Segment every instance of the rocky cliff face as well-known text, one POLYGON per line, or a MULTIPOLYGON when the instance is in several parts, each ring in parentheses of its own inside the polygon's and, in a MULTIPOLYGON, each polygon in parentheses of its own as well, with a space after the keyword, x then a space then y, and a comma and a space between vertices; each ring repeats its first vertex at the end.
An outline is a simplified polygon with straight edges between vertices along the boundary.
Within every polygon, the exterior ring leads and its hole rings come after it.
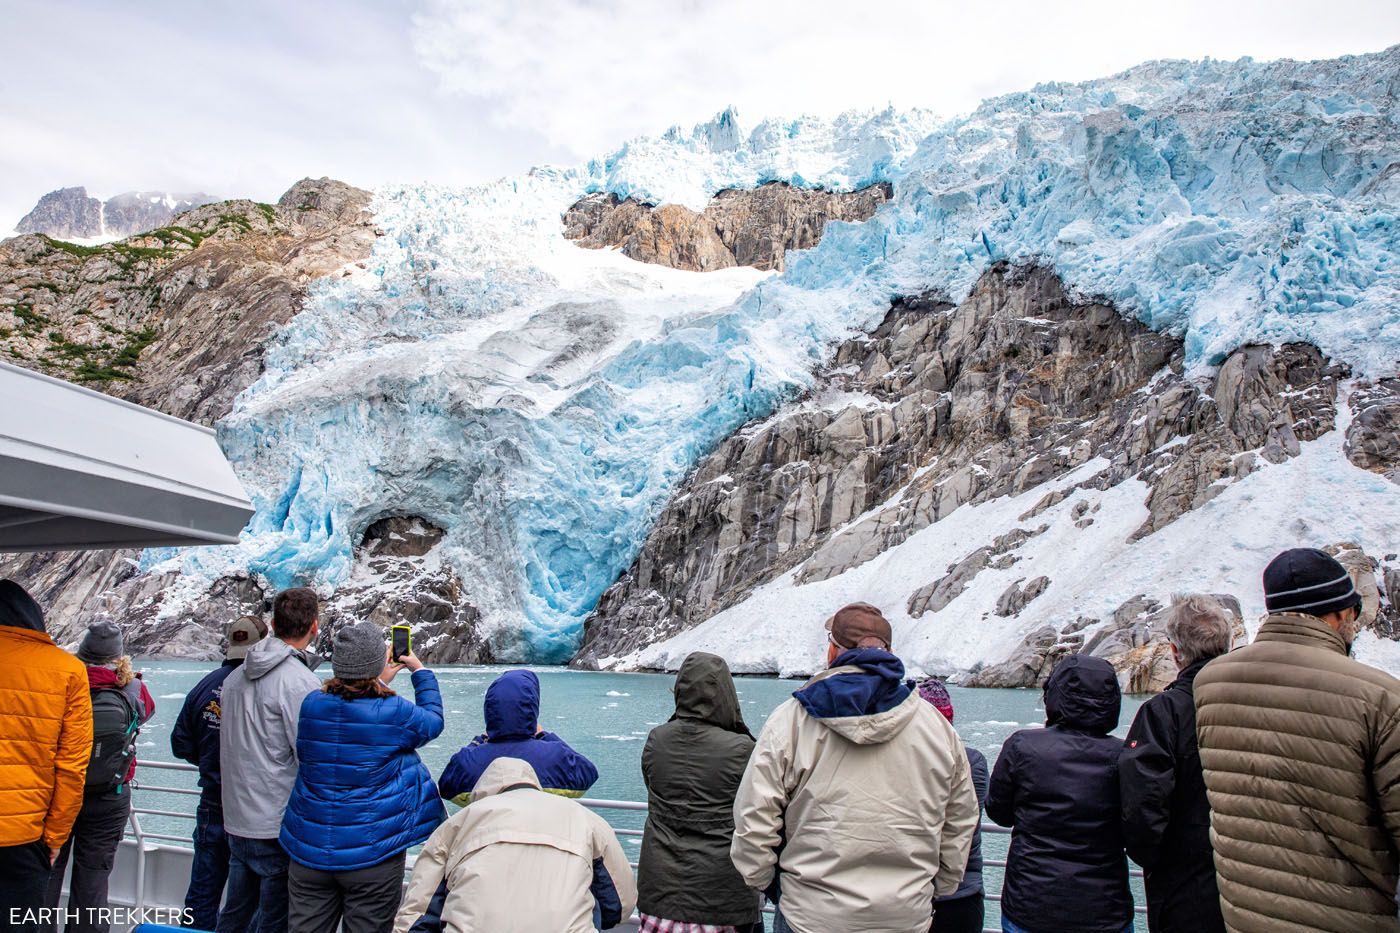
POLYGON ((16 224, 15 232, 43 234, 64 239, 108 237, 123 237, 164 226, 176 215, 193 208, 219 201, 216 197, 202 193, 176 194, 167 192, 131 191, 117 195, 104 202, 88 195, 83 186, 55 190, 42 196, 36 206, 16 224))
MULTIPOLYGON (((105 247, 81 247, 32 234, 0 242, 0 349, 10 361, 79 382, 182 418, 211 424, 228 412, 236 395, 259 376, 265 342, 298 312, 307 289, 316 279, 366 259, 376 235, 367 192, 328 179, 303 180, 273 205, 236 200, 203 206, 180 215, 173 224, 105 247)), ((251 581, 231 579, 216 584, 193 612, 149 626, 174 579, 136 574, 136 551, 17 555, 0 560, 0 575, 12 577, 30 589, 49 612, 50 630, 59 641, 72 641, 97 612, 108 612, 132 626, 132 646, 137 652, 202 657, 217 655, 220 628, 238 613, 262 606, 263 595, 251 581)))
MULTIPOLYGON (((1335 425, 1339 384, 1348 374, 1307 344, 1240 347, 1209 375, 1192 378, 1183 372, 1181 341, 1122 318, 1111 306, 1072 301, 1049 270, 997 267, 986 274, 970 298, 957 307, 923 296, 897 300, 876 332, 844 344, 810 396, 735 434, 706 459, 661 515, 635 564, 604 596, 588 623, 576 666, 612 665, 744 601, 758 587, 783 578, 798 588, 830 581, 871 562, 965 506, 1048 489, 1015 523, 928 578, 898 609, 912 620, 936 619, 982 574, 1010 576, 989 614, 1020 617, 1055 582, 1043 575, 1016 576, 1013 569, 1032 541, 1050 527, 1050 517, 1086 529, 1102 517, 1087 497, 1060 515, 1077 490, 1110 490, 1131 480, 1145 486, 1145 516, 1128 537, 1147 540, 1264 465, 1285 462, 1335 425)), ((981 681, 1020 685, 1040 675, 1045 657, 1093 638, 1146 685, 1161 656, 1144 659, 1140 650, 1159 638, 1161 600, 1145 595, 1106 617, 1069 618, 1033 632, 1004 673, 981 681)), ((1394 385, 1359 386, 1350 396, 1349 454, 1354 464, 1386 474, 1396 468, 1394 385)))
POLYGON ((748 190, 720 190, 701 214, 674 203, 658 206, 610 194, 589 195, 576 203, 564 214, 565 236, 588 248, 620 248, 624 255, 637 260, 692 271, 707 271, 738 266, 783 270, 785 251, 807 249, 819 243, 828 221, 865 221, 893 194, 889 185, 876 185, 846 193, 792 187, 779 181, 748 190))

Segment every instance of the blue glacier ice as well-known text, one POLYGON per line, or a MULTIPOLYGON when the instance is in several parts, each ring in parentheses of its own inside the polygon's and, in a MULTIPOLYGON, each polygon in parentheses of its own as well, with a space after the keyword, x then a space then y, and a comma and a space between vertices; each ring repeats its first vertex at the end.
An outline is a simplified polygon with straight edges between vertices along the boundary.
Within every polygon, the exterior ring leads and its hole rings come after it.
POLYGON ((1124 313, 1185 338, 1191 365, 1208 367, 1241 343, 1308 340, 1364 373, 1394 372, 1400 359, 1400 106, 1389 89, 1400 84, 1399 46, 1386 52, 1315 63, 1159 62, 1083 84, 1050 84, 988 101, 971 114, 944 122, 922 111, 854 113, 831 120, 766 121, 745 134, 732 110, 701 127, 633 141, 606 158, 572 169, 545 168, 472 190, 410 185, 379 191, 374 205, 384 231, 366 268, 317 283, 302 313, 274 339, 263 375, 219 426, 221 441, 258 507, 238 546, 146 554, 145 567, 180 568, 191 586, 226 573, 254 572, 274 587, 309 583, 329 592, 351 574, 353 548, 368 523, 387 514, 420 514, 448 530, 441 551, 464 580, 501 657, 556 662, 573 652, 585 614, 640 550, 654 517, 693 464, 723 437, 805 387, 837 341, 877 324, 893 295, 933 289, 959 301, 993 261, 1046 262, 1080 295, 1109 299, 1124 313), (597 190, 699 207, 718 189, 772 181, 838 188, 893 181, 896 198, 865 224, 832 224, 820 246, 792 257, 783 276, 736 270, 700 274, 643 266, 613 252, 581 250, 561 238, 560 214, 578 197, 597 190))

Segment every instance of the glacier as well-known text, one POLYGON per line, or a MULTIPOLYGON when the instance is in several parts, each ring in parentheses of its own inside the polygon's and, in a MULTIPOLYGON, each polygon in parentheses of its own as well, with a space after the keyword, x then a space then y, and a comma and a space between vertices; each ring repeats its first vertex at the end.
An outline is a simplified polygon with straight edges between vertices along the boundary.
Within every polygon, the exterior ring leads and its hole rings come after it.
POLYGON ((835 343, 875 326, 895 295, 932 291, 959 302, 992 262, 1044 262, 1078 295, 1110 301, 1122 312, 1185 338, 1190 365, 1208 368, 1242 343, 1308 340, 1364 375, 1394 372, 1400 359, 1400 105, 1389 89, 1400 83, 1400 46, 1384 52, 1321 62, 1153 62, 1103 80, 1045 85, 988 101, 971 114, 945 121, 928 112, 888 110, 763 123, 745 133, 732 109, 696 129, 631 141, 608 157, 568 169, 544 168, 469 190, 410 184, 377 191, 374 207, 382 235, 368 263, 316 283, 302 312, 272 340, 261 377, 218 425, 220 441, 258 508, 238 546, 145 553, 142 568, 181 571, 178 588, 192 594, 223 574, 254 574, 274 589, 304 583, 328 592, 347 579, 363 528, 386 514, 417 514, 445 528, 444 555, 463 579, 499 659, 556 663, 569 657, 596 599, 635 558, 656 514, 691 466, 724 436, 805 389, 835 343), (562 238, 560 216, 578 197, 598 191, 700 209, 717 190, 774 181, 841 189, 890 181, 895 197, 865 224, 831 223, 818 247, 790 257, 781 276, 742 268, 695 274, 642 264, 614 252, 583 250, 562 238))

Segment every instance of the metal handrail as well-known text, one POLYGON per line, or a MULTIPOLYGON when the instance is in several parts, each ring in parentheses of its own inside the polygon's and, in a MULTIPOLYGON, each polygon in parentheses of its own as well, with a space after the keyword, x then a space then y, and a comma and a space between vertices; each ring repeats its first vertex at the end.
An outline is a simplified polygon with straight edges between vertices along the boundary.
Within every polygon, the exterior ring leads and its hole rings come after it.
MULTIPOLYGON (((136 872, 138 908, 144 907, 144 840, 149 839, 174 842, 192 842, 181 837, 145 832, 140 827, 138 815, 148 815, 190 819, 196 819, 195 813, 144 808, 133 806, 130 813, 130 825, 138 844, 138 856, 136 872)), ((646 812, 649 806, 642 802, 610 799, 578 798, 579 803, 593 810, 613 810, 635 812, 646 812)), ((197 773, 198 767, 182 762, 153 762, 139 761, 137 767, 197 773)), ((146 786, 133 782, 132 786, 137 790, 161 793, 199 795, 201 791, 159 786, 146 786)), ((997 835, 1011 835, 1012 829, 984 821, 979 825, 983 833, 997 835)), ((639 837, 645 835, 643 830, 612 827, 615 834, 628 837, 639 837)), ((1006 860, 984 859, 984 867, 1006 869, 1006 860)), ((999 903, 1002 899, 999 891, 994 893, 984 885, 984 899, 999 903)), ((1133 913, 1143 915, 1147 913, 1147 907, 1135 904, 1133 913)), ((1139 869, 1131 868, 1130 877, 1141 879, 1144 873, 1139 869)), ((766 905, 763 912, 771 914, 774 908, 766 905)), ((628 862, 632 869, 638 868, 637 862, 628 862)), ((411 862, 405 870, 411 870, 411 862)))

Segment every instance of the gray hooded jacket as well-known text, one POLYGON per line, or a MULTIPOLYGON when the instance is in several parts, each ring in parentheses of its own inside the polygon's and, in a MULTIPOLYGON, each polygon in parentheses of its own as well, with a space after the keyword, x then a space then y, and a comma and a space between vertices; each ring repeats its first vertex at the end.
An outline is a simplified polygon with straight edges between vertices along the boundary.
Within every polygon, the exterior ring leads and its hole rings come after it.
POLYGON ((275 636, 258 642, 249 650, 243 665, 228 676, 223 685, 221 728, 221 770, 224 825, 228 833, 250 839, 276 839, 297 772, 296 744, 299 714, 303 698, 320 688, 320 679, 307 667, 305 654, 275 636))

